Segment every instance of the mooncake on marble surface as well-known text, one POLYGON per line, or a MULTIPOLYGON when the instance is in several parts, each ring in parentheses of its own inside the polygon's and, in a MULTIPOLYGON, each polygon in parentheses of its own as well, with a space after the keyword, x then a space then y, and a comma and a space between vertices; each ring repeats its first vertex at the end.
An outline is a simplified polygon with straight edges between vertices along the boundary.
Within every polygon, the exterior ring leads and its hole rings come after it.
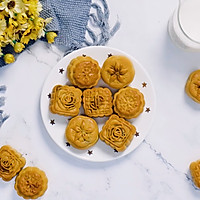
POLYGON ((131 123, 120 117, 114 114, 115 115, 111 115, 109 119, 107 120, 102 129, 100 132, 100 139, 110 146, 114 149, 118 151, 124 151, 131 142, 136 132, 136 128, 131 123))
POLYGON ((81 106, 81 101, 82 101, 81 97, 82 95, 82 91, 79 89, 72 86, 64 85, 55 85, 52 91, 50 102, 50 110, 52 113, 67 116, 75 116, 79 114, 79 110, 81 106))
POLYGON ((18 152, 15 149, 8 145, 5 145, 0 148, 0 177, 5 181, 10 181, 24 166, 26 162, 25 158, 18 152))
POLYGON ((133 79, 135 74, 135 70, 134 69, 133 64, 130 59, 124 56, 116 55, 112 55, 106 59, 103 65, 101 70, 101 74, 103 81, 111 87, 117 89, 123 88, 131 83, 133 79))
POLYGON ((16 178, 15 183, 15 190, 17 191, 18 195, 23 197, 25 199, 36 199, 44 194, 47 189, 48 180, 46 176, 45 172, 36 167, 27 167, 23 169, 16 178))
POLYGON ((138 89, 130 87, 120 89, 116 94, 115 92, 113 103, 114 107, 114 111, 121 117, 123 117, 129 119, 138 117, 138 115, 142 113, 145 103, 144 96, 138 89))
POLYGON ((75 58, 71 60, 71 61, 67 68, 67 75, 69 79, 72 84, 79 87, 80 88, 90 88, 96 85, 101 77, 100 71, 100 67, 97 61, 92 58, 88 56, 79 56, 75 58))
POLYGON ((200 103, 200 70, 195 70, 197 71, 194 71, 190 74, 186 83, 185 90, 189 97, 191 97, 195 102, 200 103))
POLYGON ((65 132, 65 136, 68 142, 74 147, 78 149, 87 149, 92 146, 98 141, 99 135, 98 126, 95 120, 89 117, 85 116, 76 116, 70 120, 66 128, 65 132))
POLYGON ((98 88, 86 89, 83 93, 83 107, 86 115, 90 116, 91 117, 99 117, 108 116, 112 114, 113 113, 112 106, 112 95, 111 91, 107 88, 104 88, 100 87, 98 88))

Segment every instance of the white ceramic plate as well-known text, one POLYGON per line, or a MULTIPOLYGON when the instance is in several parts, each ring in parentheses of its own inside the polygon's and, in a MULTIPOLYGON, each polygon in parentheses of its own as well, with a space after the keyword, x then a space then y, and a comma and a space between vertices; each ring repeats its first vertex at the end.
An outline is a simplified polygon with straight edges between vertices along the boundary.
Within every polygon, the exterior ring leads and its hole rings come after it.
MULTIPOLYGON (((152 124, 154 116, 155 110, 155 95, 152 83, 147 73, 141 64, 135 59, 131 56, 119 50, 108 47, 98 46, 93 47, 88 47, 77 50, 69 54, 59 61, 58 63, 52 70, 48 76, 44 84, 41 95, 41 103, 40 101, 42 119, 49 135, 57 145, 67 153, 75 157, 85 160, 97 162, 103 162, 113 160, 119 158, 128 154, 138 147, 142 142, 147 135, 152 124), (67 84, 72 85, 67 78, 66 72, 68 65, 72 59, 78 56, 85 55, 89 56, 98 61, 101 67, 104 61, 105 61, 109 54, 116 55, 123 55, 128 57, 132 62, 134 66, 135 70, 135 77, 130 86, 139 89, 144 95, 145 100, 145 104, 144 111, 135 119, 128 120, 136 127, 137 132, 132 141, 125 151, 121 152, 117 152, 109 146, 100 140, 93 146, 86 150, 79 150, 74 148, 66 142, 65 135, 65 130, 68 123, 70 117, 61 116, 56 114, 52 114, 49 110, 49 102, 50 100, 49 95, 52 91, 53 87, 58 84, 64 85, 67 84)), ((108 118, 104 117, 102 118, 95 118, 98 124, 100 132, 103 125, 108 118)), ((108 87, 101 79, 97 86, 108 87)), ((112 92, 116 92, 117 90, 110 89, 112 92)), ((81 109, 80 114, 83 113, 83 109, 81 109)))

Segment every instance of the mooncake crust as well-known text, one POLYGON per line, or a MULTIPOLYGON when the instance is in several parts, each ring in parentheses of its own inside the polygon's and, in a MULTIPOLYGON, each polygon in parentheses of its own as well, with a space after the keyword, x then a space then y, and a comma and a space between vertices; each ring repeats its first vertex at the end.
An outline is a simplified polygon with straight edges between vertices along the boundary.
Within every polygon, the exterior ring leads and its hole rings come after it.
POLYGON ((78 149, 87 149, 92 146, 98 141, 99 135, 98 126, 95 120, 89 117, 85 116, 76 116, 70 120, 66 128, 65 132, 65 136, 68 142, 74 147, 78 149))
POLYGON ((108 145, 114 149, 118 151, 123 151, 128 147, 132 140, 136 132, 136 128, 131 123, 120 117, 114 114, 110 116, 110 117, 106 122, 100 132, 100 139, 106 143, 108 145))
POLYGON ((90 88, 96 85, 101 77, 100 71, 100 67, 97 61, 92 58, 88 56, 79 56, 75 58, 71 60, 71 61, 67 68, 67 75, 69 79, 72 84, 79 87, 80 88, 90 88))
POLYGON ((5 145, 0 148, 0 177, 5 181, 10 181, 24 166, 26 162, 25 158, 18 152, 15 149, 8 145, 5 145))
POLYGON ((109 116, 113 113, 112 106, 112 95, 111 91, 107 88, 104 88, 101 87, 97 88, 87 89, 83 91, 83 105, 84 111, 87 116, 94 117, 98 117, 109 116))
POLYGON ((112 56, 107 58, 103 64, 101 71, 101 74, 103 81, 111 87, 117 89, 123 88, 131 83, 134 77, 135 73, 134 67, 133 64, 130 59, 124 56, 116 55, 112 55, 112 56))
POLYGON ((190 74, 188 78, 185 86, 185 90, 188 96, 192 98, 195 102, 200 103, 200 70, 196 70, 194 71, 190 74))
POLYGON ((192 179, 195 185, 199 188, 200 188, 200 160, 198 160, 196 161, 191 163, 189 168, 190 170, 190 174, 191 172, 192 179))
POLYGON ((48 180, 46 176, 45 172, 36 167, 27 167, 23 169, 16 178, 15 183, 15 189, 17 192, 19 196, 21 196, 25 199, 36 199, 44 194, 47 189, 48 180))
POLYGON ((51 95, 50 104, 49 106, 50 110, 52 113, 66 116, 75 116, 79 114, 79 110, 81 106, 81 101, 82 101, 81 97, 82 95, 82 91, 79 89, 72 86, 64 85, 55 85, 53 89, 51 95))
POLYGON ((129 119, 138 117, 143 111, 145 103, 144 96, 138 89, 130 87, 120 89, 116 94, 115 92, 113 103, 114 107, 114 111, 121 117, 123 117, 129 119))

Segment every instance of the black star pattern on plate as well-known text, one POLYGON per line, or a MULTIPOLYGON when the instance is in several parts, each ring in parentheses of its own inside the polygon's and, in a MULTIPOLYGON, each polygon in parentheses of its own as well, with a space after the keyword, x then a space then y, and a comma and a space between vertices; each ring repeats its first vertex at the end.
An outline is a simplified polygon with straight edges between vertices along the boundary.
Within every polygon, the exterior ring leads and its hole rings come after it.
POLYGON ((139 136, 139 132, 136 131, 136 132, 135 136, 138 137, 139 136))
POLYGON ((112 56, 113 56, 110 52, 108 55, 108 58, 112 56))
POLYGON ((143 82, 142 85, 143 89, 145 87, 147 87, 147 83, 145 82, 143 82))
POLYGON ((64 70, 65 69, 61 68, 59 69, 59 73, 63 74, 64 70))
POLYGON ((51 119, 50 122, 51 125, 54 125, 55 124, 55 120, 53 119, 51 119))
POLYGON ((51 93, 50 93, 47 95, 50 100, 51 97, 51 93))
POLYGON ((150 112, 150 108, 148 107, 147 106, 145 112, 149 113, 150 112))
POLYGON ((115 148, 114 151, 115 153, 119 153, 118 152, 115 148))
POLYGON ((66 142, 66 146, 69 147, 70 147, 70 143, 68 142, 66 142))
POLYGON ((93 151, 92 150, 88 150, 87 154, 90 155, 94 154, 93 153, 93 151))

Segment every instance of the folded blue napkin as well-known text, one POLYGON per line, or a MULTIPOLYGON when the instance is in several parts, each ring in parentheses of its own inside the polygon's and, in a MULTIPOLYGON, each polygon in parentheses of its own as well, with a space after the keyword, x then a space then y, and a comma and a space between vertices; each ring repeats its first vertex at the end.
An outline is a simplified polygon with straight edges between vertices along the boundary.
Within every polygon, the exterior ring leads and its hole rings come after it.
MULTIPOLYGON (((109 23, 109 9, 107 4, 105 0, 96 0, 93 3, 92 0, 40 0, 44 9, 41 13, 41 17, 46 18, 50 17, 54 19, 46 27, 46 31, 56 31, 58 35, 55 40, 54 44, 64 46, 66 51, 65 54, 67 54, 75 50, 86 46, 90 46, 105 45, 108 40, 112 37, 119 28, 120 23, 117 21, 113 28, 110 28, 109 23)), ((9 117, 3 113, 3 110, 0 110, 0 126, 9 117)), ((16 57, 19 55, 14 52, 12 47, 6 47, 3 51, 4 54, 8 53, 12 53, 16 57)), ((5 98, 0 96, 0 107, 4 105, 5 98)), ((0 67, 5 66, 3 58, 1 56, 0 61, 0 67)), ((4 92, 6 90, 5 86, 0 86, 0 92, 4 92)), ((28 47, 34 43, 32 40, 27 47, 28 47)))

